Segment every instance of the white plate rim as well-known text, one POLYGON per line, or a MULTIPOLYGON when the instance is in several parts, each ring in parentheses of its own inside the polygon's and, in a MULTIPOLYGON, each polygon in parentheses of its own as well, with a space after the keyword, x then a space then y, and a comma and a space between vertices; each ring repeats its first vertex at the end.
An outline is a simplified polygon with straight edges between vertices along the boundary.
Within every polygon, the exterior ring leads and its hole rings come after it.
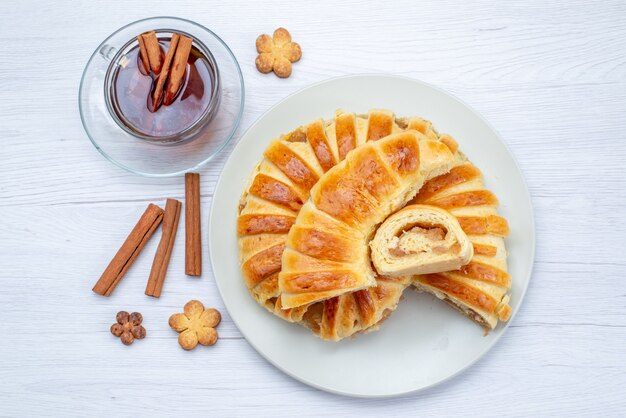
POLYGON ((417 388, 394 393, 378 394, 362 394, 329 388, 291 372, 283 367, 278 363, 243 332, 242 328, 229 308, 219 281, 215 277, 215 282, 226 309, 237 328, 249 344, 267 361, 279 370, 294 379, 319 390, 343 396, 367 399, 381 399, 398 397, 425 391, 448 381, 454 378, 470 368, 483 358, 498 342, 513 322, 524 300, 534 268, 536 249, 536 228, 534 212, 531 196, 526 180, 520 167, 511 150, 500 134, 486 118, 463 100, 443 89, 426 82, 406 76, 384 73, 360 73, 329 78, 312 84, 290 94, 273 105, 256 119, 239 138, 223 166, 215 187, 209 214, 209 251, 211 266, 215 276, 215 266, 212 239, 212 233, 215 229, 212 226, 216 197, 225 180, 223 175, 229 165, 233 163, 232 156, 245 142, 241 140, 251 131, 267 116, 283 103, 298 95, 327 83, 337 82, 342 80, 363 77, 371 77, 394 78, 417 84, 436 91, 459 103, 475 116, 479 118, 493 133, 505 149, 513 162, 521 180, 524 186, 523 195, 531 210, 529 213, 531 244, 530 264, 518 304, 514 308, 509 320, 501 326, 501 330, 484 348, 474 359, 456 371, 443 378, 417 388))

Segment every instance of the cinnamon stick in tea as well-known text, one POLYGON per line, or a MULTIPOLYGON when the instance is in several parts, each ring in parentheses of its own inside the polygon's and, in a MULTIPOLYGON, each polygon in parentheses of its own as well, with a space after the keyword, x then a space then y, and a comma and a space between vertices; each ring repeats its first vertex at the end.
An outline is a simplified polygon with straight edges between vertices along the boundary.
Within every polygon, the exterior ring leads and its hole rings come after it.
POLYGON ((155 31, 150 31, 139 35, 138 39, 140 47, 140 52, 144 66, 144 68, 151 70, 153 73, 158 74, 161 72, 162 64, 162 53, 155 31), (148 61, 144 61, 146 57, 148 61))
POLYGON ((166 202, 165 211, 163 218, 162 233, 161 238, 153 262, 148 282, 146 287, 145 294, 154 297, 159 298, 161 293, 168 267, 174 242, 176 237, 180 214, 182 203, 177 200, 168 198, 166 202))
POLYGON ((185 205, 186 209, 185 220, 186 242, 185 265, 185 274, 193 276, 200 276, 202 269, 201 246, 200 204, 200 178, 198 173, 187 173, 185 176, 185 205))
POLYGON ((168 77, 169 76, 171 64, 175 54, 178 44, 179 40, 181 36, 177 33, 173 33, 171 38, 170 43, 165 59, 160 76, 159 76, 155 90, 154 89, 153 102, 154 108, 156 109, 160 106, 160 102, 163 96, 163 90, 168 77))
POLYGON ((148 55, 147 50, 144 39, 140 34, 137 38, 138 42, 139 42, 140 50, 141 63, 143 70, 142 72, 146 75, 150 73, 150 67, 148 55))
POLYGON ((92 290, 96 293, 105 296, 109 296, 137 257, 145 245, 152 234, 162 221, 164 212, 161 208, 153 204, 149 204, 147 208, 127 238, 113 258, 95 285, 92 290))
POLYGON ((181 35, 177 45, 169 77, 168 77, 164 101, 165 106, 171 104, 174 100, 183 82, 192 45, 192 39, 189 37, 181 35))

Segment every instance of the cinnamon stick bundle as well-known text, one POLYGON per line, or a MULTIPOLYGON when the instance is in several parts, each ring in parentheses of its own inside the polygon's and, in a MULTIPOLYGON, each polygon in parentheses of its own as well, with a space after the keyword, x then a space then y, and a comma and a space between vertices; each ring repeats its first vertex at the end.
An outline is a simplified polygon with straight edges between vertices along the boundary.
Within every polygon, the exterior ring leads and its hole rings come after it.
POLYGON ((172 250, 176 236, 182 204, 177 200, 168 198, 166 202, 165 213, 163 217, 162 234, 153 262, 148 282, 146 287, 145 294, 154 297, 159 298, 161 293, 170 259, 172 250))
POLYGON ((200 209, 200 178, 198 173, 187 173, 185 176, 185 206, 186 210, 185 219, 186 242, 185 265, 185 274, 193 276, 200 276, 202 271, 201 240, 200 209))
POLYGON ((96 293, 105 296, 109 296, 113 291, 128 269, 135 260, 145 245, 152 234, 162 221, 164 212, 161 208, 153 204, 149 204, 147 208, 127 238, 113 258, 95 285, 92 290, 96 293))

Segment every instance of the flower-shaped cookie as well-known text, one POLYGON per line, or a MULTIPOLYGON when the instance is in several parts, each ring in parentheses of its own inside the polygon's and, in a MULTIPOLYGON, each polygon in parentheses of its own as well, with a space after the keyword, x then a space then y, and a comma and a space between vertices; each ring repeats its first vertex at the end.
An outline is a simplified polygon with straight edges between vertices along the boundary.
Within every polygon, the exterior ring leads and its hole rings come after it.
POLYGON ((137 312, 129 313, 125 311, 121 311, 117 313, 116 318, 117 323, 113 324, 110 329, 111 333, 117 337, 120 337, 121 342, 126 345, 129 345, 133 343, 135 339, 143 339, 146 335, 146 330, 141 324, 143 319, 141 314, 137 312))
POLYGON ((292 42, 290 33, 285 28, 279 28, 274 31, 273 38, 266 34, 260 35, 256 41, 256 47, 259 54, 255 61, 257 69, 262 73, 268 73, 272 71, 279 77, 284 78, 289 77, 292 71, 292 62, 298 61, 301 57, 302 53, 299 44, 292 42))
POLYGON ((169 324, 171 328, 180 333, 178 341, 183 349, 188 350, 195 348, 198 343, 206 346, 215 344, 218 339, 218 333, 214 328, 221 322, 221 314, 217 310, 210 308, 206 310, 202 303, 196 300, 192 300, 184 305, 184 313, 173 314, 169 319, 169 324))

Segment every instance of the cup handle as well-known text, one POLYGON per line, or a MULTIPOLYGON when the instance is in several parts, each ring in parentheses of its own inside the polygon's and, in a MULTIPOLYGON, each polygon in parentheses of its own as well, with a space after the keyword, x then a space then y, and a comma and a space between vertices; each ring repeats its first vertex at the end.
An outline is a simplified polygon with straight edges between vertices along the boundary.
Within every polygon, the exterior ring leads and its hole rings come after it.
POLYGON ((99 52, 100 56, 105 60, 109 62, 112 60, 115 55, 117 51, 117 49, 107 44, 105 44, 100 48, 99 52))
MULTIPOLYGON (((117 52, 116 48, 107 44, 105 44, 100 48, 99 53, 104 60, 108 62, 112 62, 113 58, 116 56, 117 52)), ((125 68, 129 64, 129 59, 126 55, 122 55, 114 64, 125 68)))

